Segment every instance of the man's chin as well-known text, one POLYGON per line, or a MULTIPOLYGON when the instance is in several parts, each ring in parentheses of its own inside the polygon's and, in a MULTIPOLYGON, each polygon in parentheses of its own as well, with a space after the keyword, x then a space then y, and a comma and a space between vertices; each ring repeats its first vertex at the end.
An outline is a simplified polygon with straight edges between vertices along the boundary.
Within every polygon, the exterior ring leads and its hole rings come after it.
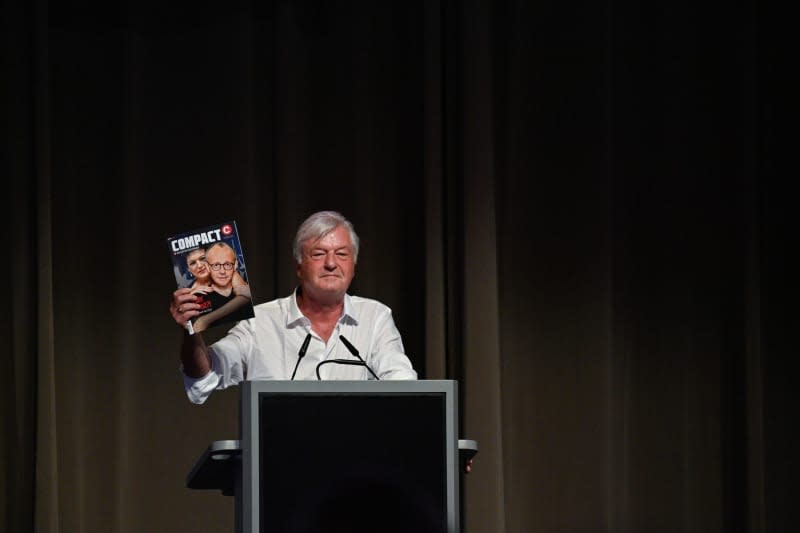
POLYGON ((337 303, 343 299, 348 287, 341 283, 337 283, 335 284, 327 284, 317 285, 312 288, 305 287, 304 293, 315 300, 321 303, 337 303))

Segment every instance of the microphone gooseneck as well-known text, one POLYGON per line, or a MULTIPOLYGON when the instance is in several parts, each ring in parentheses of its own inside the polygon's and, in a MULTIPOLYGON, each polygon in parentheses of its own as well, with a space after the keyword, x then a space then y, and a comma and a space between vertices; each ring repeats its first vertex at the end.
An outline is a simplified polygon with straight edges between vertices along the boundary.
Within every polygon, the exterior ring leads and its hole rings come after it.
POLYGON ((350 352, 354 356, 363 364, 376 380, 381 380, 374 372, 366 363, 366 362, 360 355, 357 349, 342 335, 340 335, 339 338, 350 352))
POLYGON ((325 360, 317 364, 316 369, 317 380, 322 380, 320 373, 320 369, 323 365, 328 364, 341 364, 357 366, 367 366, 364 362, 356 360, 340 359, 331 359, 325 360))
POLYGON ((308 333, 305 338, 303 343, 298 353, 298 358, 291 377, 291 380, 294 380, 300 362, 306 353, 309 344, 312 336, 311 333, 308 333))

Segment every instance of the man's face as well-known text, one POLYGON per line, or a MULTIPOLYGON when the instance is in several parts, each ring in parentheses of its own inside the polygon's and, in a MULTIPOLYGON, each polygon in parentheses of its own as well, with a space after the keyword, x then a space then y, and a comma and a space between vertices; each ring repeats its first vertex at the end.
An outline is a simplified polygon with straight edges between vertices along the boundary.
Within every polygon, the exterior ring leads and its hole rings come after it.
POLYGON ((310 239, 302 243, 302 261, 297 267, 297 273, 304 295, 316 300, 321 303, 338 303, 344 296, 355 274, 354 250, 349 233, 344 226, 339 226, 317 241, 310 239))
POLYGON ((206 257, 210 270, 211 277, 214 284, 221 287, 225 287, 230 285, 235 271, 236 263, 235 254, 230 248, 223 246, 212 246, 206 253, 206 257))
POLYGON ((206 260, 206 255, 205 250, 199 249, 188 253, 186 257, 187 265, 190 272, 195 278, 200 279, 208 276, 209 270, 206 260))

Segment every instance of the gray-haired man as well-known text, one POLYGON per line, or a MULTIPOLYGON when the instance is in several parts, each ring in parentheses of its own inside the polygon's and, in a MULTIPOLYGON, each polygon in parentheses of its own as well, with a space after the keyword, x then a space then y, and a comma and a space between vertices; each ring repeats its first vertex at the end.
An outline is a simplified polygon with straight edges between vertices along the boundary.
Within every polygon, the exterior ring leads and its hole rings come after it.
MULTIPOLYGON (((181 355, 186 393, 193 403, 203 403, 213 391, 237 384, 246 379, 380 379, 416 379, 417 375, 404 351, 403 344, 388 307, 374 300, 348 295, 347 291, 354 276, 360 242, 350 222, 336 211, 321 211, 313 214, 300 225, 294 241, 293 250, 299 284, 290 296, 255 306, 255 317, 238 323, 221 339, 207 348, 201 334, 184 334, 181 355), (365 364, 336 364, 335 360, 356 360, 362 358, 365 364)), ((184 329, 188 320, 198 315, 197 305, 188 289, 179 289, 173 293, 170 310, 174 321, 184 329)))

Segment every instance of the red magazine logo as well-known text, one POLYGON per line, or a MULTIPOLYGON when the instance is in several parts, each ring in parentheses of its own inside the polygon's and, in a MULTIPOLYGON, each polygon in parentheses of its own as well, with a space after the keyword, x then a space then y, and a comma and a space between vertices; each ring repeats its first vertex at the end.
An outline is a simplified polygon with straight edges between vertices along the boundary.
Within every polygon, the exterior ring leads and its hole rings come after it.
POLYGON ((221 231, 223 235, 228 236, 230 236, 233 232, 233 228, 230 224, 226 224, 221 227, 221 231))

